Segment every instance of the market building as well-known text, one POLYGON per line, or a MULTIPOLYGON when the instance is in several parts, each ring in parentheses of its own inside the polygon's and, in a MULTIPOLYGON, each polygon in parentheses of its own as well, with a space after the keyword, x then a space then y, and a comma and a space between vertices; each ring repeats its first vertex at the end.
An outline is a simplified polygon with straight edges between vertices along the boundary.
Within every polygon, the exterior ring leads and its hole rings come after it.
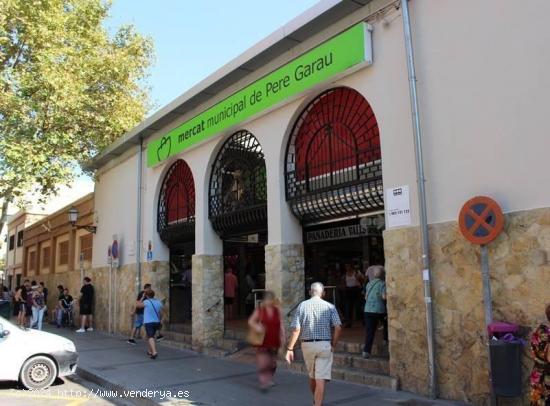
MULTIPOLYGON (((476 195, 489 195, 499 202, 506 215, 505 231, 489 246, 494 318, 533 328, 543 317, 544 304, 550 299, 550 195, 544 186, 550 181, 546 155, 550 146, 547 95, 550 88, 550 54, 544 52, 550 32, 545 16, 550 10, 550 4, 540 1, 521 3, 509 0, 478 2, 409 1, 416 76, 409 79, 407 24, 400 2, 384 0, 323 1, 212 74, 123 136, 89 163, 97 175, 94 209, 97 229, 89 274, 99 291, 108 291, 116 278, 115 320, 103 302, 95 316, 100 328, 123 333, 130 331, 129 317, 137 290, 148 281, 169 306, 168 329, 191 341, 195 348, 217 347, 224 338, 234 338, 261 289, 273 290, 281 300, 286 322, 305 295, 308 284, 316 279, 327 283, 329 299, 339 301, 344 268, 361 269, 378 263, 387 267, 389 347, 379 342, 377 370, 369 362, 352 366, 339 376, 421 393, 485 404, 489 398, 488 370, 479 250, 460 235, 456 219, 463 202, 476 195), (419 182, 419 167, 425 170, 429 258, 422 260, 423 194, 419 182), (239 283, 234 305, 224 306, 224 270, 235 273, 239 283), (108 252, 115 240, 118 250, 117 267, 108 252), (423 151, 415 147, 415 134, 422 137, 423 151), (434 330, 427 323, 432 312, 434 330), (419 116, 413 109, 418 99, 419 116)), ((362 333, 358 317, 347 309, 355 326, 344 331, 345 351, 358 348, 362 333)), ((524 353, 525 381, 530 360, 524 353)))

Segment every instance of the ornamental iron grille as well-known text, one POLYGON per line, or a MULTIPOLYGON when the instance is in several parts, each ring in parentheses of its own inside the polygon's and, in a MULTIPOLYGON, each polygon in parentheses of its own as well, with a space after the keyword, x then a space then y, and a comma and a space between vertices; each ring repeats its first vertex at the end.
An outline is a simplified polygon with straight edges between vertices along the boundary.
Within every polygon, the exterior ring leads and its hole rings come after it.
POLYGON ((378 124, 372 108, 365 98, 355 90, 348 88, 335 88, 322 93, 307 106, 295 122, 287 148, 285 173, 286 185, 286 196, 296 217, 304 224, 376 211, 384 208, 383 195, 381 153, 378 124))
POLYGON ((264 154, 258 140, 249 131, 243 130, 232 135, 222 146, 214 162, 210 181, 209 200, 209 217, 216 232, 223 238, 229 236, 261 231, 267 229, 267 196, 266 173, 264 154))
POLYGON ((165 176, 161 189, 158 204, 158 210, 157 229, 162 240, 168 244, 180 243, 194 239, 195 219, 195 192, 193 176, 189 167, 184 160, 177 160, 169 169, 165 176))

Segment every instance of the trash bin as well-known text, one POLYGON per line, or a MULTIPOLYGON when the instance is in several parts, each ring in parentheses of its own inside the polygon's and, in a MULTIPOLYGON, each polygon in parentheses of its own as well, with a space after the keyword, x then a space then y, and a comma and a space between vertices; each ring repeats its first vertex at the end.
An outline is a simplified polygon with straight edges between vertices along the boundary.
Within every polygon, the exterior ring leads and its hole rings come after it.
POLYGON ((2 300, 0 300, 0 316, 8 320, 11 318, 10 303, 10 301, 2 300))
POLYGON ((523 348, 522 342, 509 342, 502 340, 491 340, 489 343, 490 356, 491 360, 492 385, 495 395, 505 397, 520 397, 522 394, 522 386, 521 371, 522 373, 521 359, 523 348))

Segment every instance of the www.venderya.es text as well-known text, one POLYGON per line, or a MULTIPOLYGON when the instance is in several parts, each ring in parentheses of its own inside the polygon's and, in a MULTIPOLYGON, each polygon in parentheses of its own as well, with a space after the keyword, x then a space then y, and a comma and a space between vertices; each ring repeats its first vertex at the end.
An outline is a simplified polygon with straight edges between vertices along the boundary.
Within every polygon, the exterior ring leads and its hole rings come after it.
POLYGON ((121 399, 136 398, 156 398, 161 400, 168 399, 178 399, 189 398, 190 394, 190 390, 150 390, 146 389, 140 390, 120 390, 92 389, 86 391, 70 389, 62 390, 60 389, 51 388, 43 390, 34 390, 44 396, 61 397, 88 398, 93 398, 112 399, 117 398, 121 399))

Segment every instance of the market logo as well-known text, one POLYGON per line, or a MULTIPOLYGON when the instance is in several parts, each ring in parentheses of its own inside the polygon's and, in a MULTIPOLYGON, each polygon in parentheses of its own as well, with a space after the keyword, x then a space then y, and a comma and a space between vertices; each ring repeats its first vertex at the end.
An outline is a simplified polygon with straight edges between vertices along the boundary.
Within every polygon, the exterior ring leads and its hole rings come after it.
POLYGON ((171 148, 171 138, 168 136, 163 136, 161 140, 157 149, 157 157, 159 162, 169 157, 170 156, 171 148))

